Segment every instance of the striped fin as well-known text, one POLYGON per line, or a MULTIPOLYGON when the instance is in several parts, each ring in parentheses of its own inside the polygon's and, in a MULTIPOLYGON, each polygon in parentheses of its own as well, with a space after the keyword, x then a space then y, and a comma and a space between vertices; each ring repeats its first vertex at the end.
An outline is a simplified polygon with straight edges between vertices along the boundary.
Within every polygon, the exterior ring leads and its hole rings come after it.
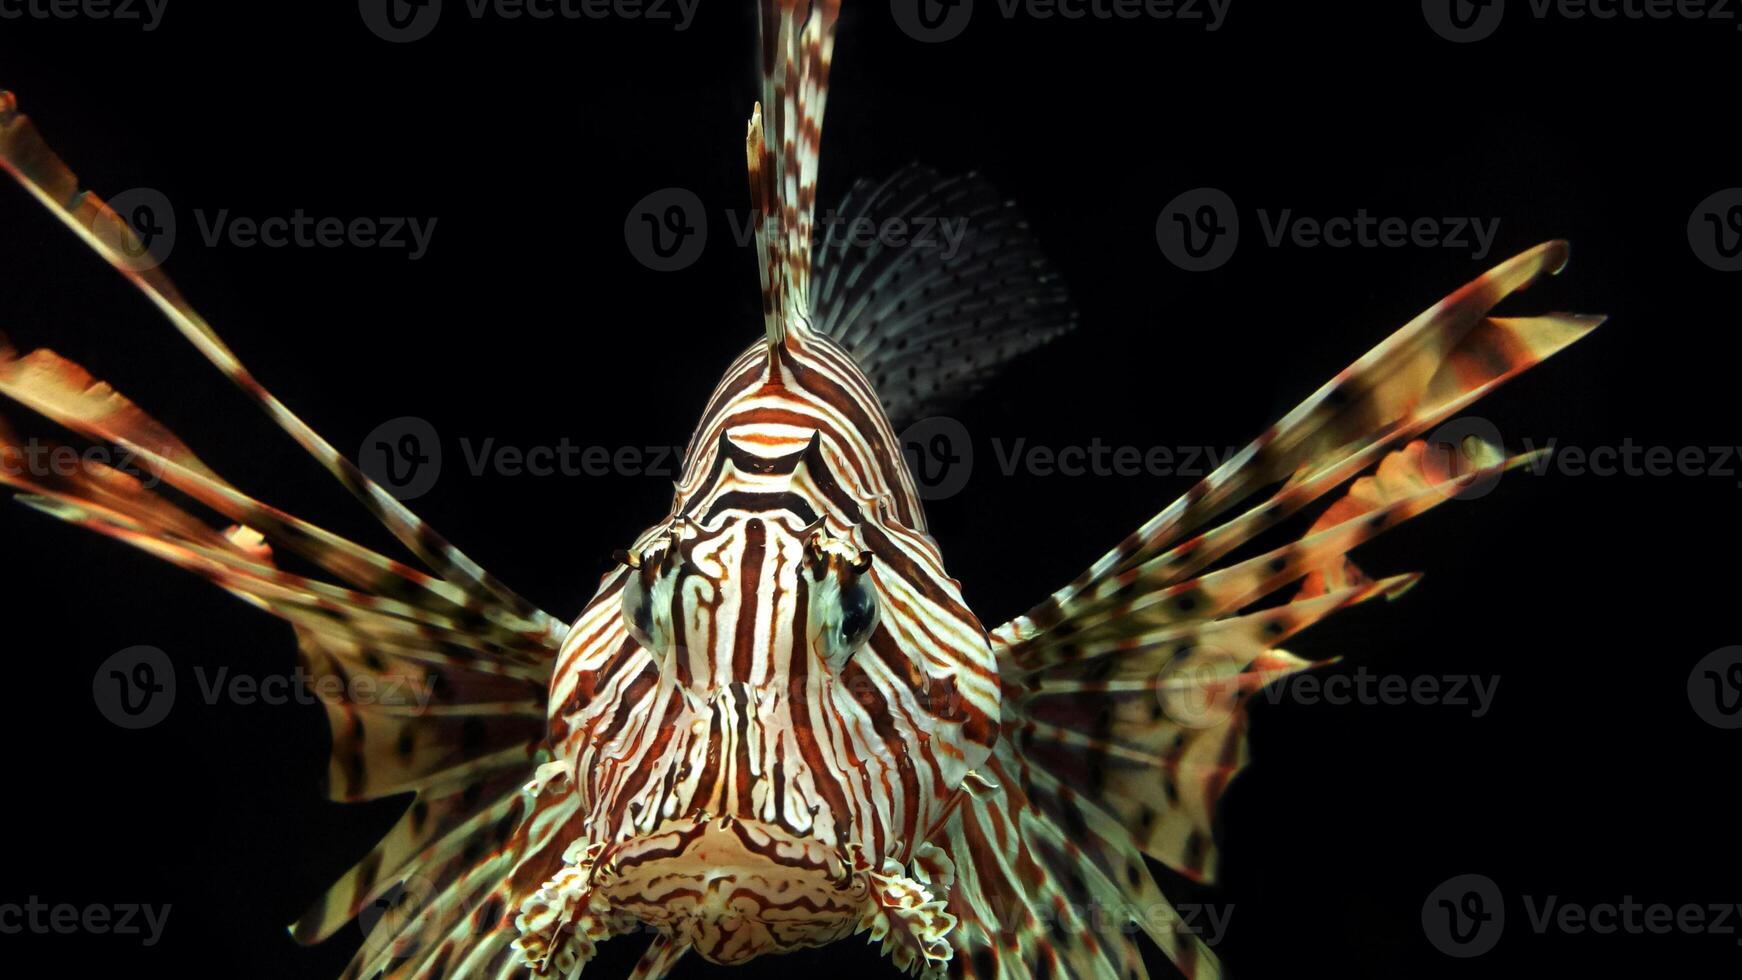
MULTIPOLYGON (((1395 521, 1399 502, 1422 498, 1425 493, 1449 482, 1464 482, 1451 454, 1440 447, 1430 447, 1425 441, 1417 440, 1386 456, 1376 471, 1353 482, 1347 492, 1320 515, 1306 533, 1309 538, 1329 527, 1371 520, 1381 514, 1387 522, 1395 521)), ((1306 597, 1365 582, 1366 577, 1347 555, 1326 560, 1302 584, 1298 596, 1306 597)), ((1503 461, 1503 450, 1486 442, 1457 448, 1468 461, 1486 469, 1504 469, 1524 465, 1547 453, 1545 449, 1503 461)))
POLYGON ((841 0, 761 0, 759 7, 763 95, 750 120, 746 146, 753 207, 759 218, 756 233, 768 344, 783 344, 788 333, 807 333, 815 204, 820 155, 820 137, 841 0))
POLYGON ((1145 932, 1176 962, 1214 961, 1196 937, 1163 927, 1165 915, 1137 914, 1166 904, 1147 869, 1116 829, 1100 826, 1093 830, 1077 811, 1046 810, 1048 789, 1035 782, 1038 774, 1009 739, 1001 739, 975 780, 981 785, 965 795, 936 838, 950 853, 957 875, 947 909, 959 922, 949 937, 954 950, 950 965, 952 977, 1016 980, 1042 976, 1117 980, 1148 975, 1128 924, 1141 921, 1145 932))
MULTIPOLYGON (((95 462, 61 474, 39 476, 6 467, 0 479, 27 494, 19 499, 46 513, 122 541, 203 577, 294 626, 302 663, 328 713, 334 734, 328 790, 336 800, 374 799, 406 792, 417 794, 399 823, 292 928, 300 942, 321 941, 408 878, 445 883, 517 840, 526 800, 520 789, 543 758, 545 697, 555 648, 523 636, 512 649, 491 647, 464 633, 446 605, 433 598, 423 607, 298 576, 275 568, 263 538, 244 527, 221 533, 146 488, 134 477, 95 462), (351 695, 363 691, 376 692, 365 700, 351 695)), ((9 427, 0 421, 0 453, 22 449, 9 427)), ((28 403, 48 403, 13 386, 0 389, 28 403)), ((76 429, 73 416, 49 416, 76 429)), ((15 360, 0 357, 0 378, 4 368, 15 360)), ((431 887, 432 901, 446 893, 431 887)), ((155 425, 140 413, 140 426, 155 425)), ((376 927, 395 926, 392 916, 376 927)))
POLYGON ((1005 689, 1000 743, 987 773, 997 790, 972 794, 946 828, 960 877, 953 911, 964 919, 957 950, 963 976, 1024 976, 1045 966, 1069 976, 1124 976, 1126 934, 1117 928, 1083 931, 1078 921, 1050 931, 998 917, 1000 896, 1038 896, 1044 907, 1114 897, 1112 908, 1139 910, 1138 922, 1187 977, 1219 975, 1215 958, 1197 937, 1154 926, 1153 909, 1167 907, 1142 859, 1147 855, 1193 881, 1213 881, 1218 859, 1212 828, 1219 798, 1247 760, 1247 699, 1278 677, 1314 667, 1277 645, 1344 607, 1408 590, 1417 575, 1370 580, 1347 560, 1349 549, 1530 458, 1481 446, 1474 455, 1481 468, 1464 474, 1416 436, 1595 327, 1599 318, 1560 315, 1515 320, 1488 316, 1495 302, 1565 263, 1565 244, 1552 242, 1519 256, 1449 297, 1376 348, 1046 603, 992 633, 1005 689), (1344 486, 1349 488, 1294 542, 1230 564, 1221 561, 1285 518, 1344 486), (1266 487, 1277 488, 1265 499, 1215 526, 1197 530, 1232 505, 1266 487), (1291 586, 1295 594, 1280 604, 1270 601, 1291 586))
POLYGON ((909 165, 882 182, 858 181, 843 200, 830 233, 815 243, 816 290, 812 304, 813 327, 849 349, 877 391, 897 427, 939 411, 979 390, 1003 364, 1052 340, 1075 327, 1076 315, 1057 273, 1040 248, 1020 210, 977 174, 947 178, 927 167, 909 165), (902 221, 909 234, 926 236, 902 246, 853 241, 854 228, 885 228, 902 221))
MULTIPOLYGON (((404 817, 291 931, 302 942, 320 941, 393 891, 416 888, 421 900, 415 916, 387 915, 375 924, 349 975, 363 977, 391 967, 395 976, 444 976, 448 965, 472 966, 466 976, 507 976, 523 972, 510 946, 515 931, 506 916, 560 859, 558 825, 540 818, 522 788, 545 757, 545 695, 565 625, 501 585, 373 483, 259 385, 158 268, 134 268, 124 254, 138 243, 130 228, 96 196, 78 191, 75 177, 46 146, 8 93, 0 93, 0 164, 162 309, 181 332, 435 572, 417 570, 254 500, 217 476, 180 440, 118 392, 71 361, 45 349, 21 355, 0 339, 0 394, 89 440, 125 447, 154 478, 233 524, 221 532, 131 475, 92 461, 68 471, 39 474, 22 467, 0 467, 0 479, 38 510, 141 549, 204 578, 293 626, 301 659, 334 729, 328 791, 335 799, 360 800, 414 793, 404 817), (332 580, 296 575, 275 566, 274 548, 291 550, 332 580)), ((0 452, 17 453, 24 446, 0 418, 0 452)))
POLYGON ((522 900, 563 864, 562 851, 576 835, 577 807, 574 794, 543 793, 534 803, 523 793, 501 800, 510 815, 519 808, 530 807, 530 813, 518 819, 518 829, 508 837, 471 835, 460 855, 440 857, 420 865, 406 879, 398 901, 374 926, 361 950, 341 976, 342 980, 424 980, 431 978, 524 978, 530 975, 514 943, 517 933, 513 921, 522 900))
POLYGON ((560 633, 561 625, 492 578, 463 553, 449 544, 286 408, 260 384, 185 299, 159 267, 142 265, 128 257, 144 251, 130 226, 96 195, 79 189, 76 176, 44 142, 32 122, 18 111, 14 94, 0 90, 0 165, 157 306, 194 346, 342 484, 413 553, 480 604, 498 605, 521 617, 538 620, 543 628, 560 633))
POLYGON ((1495 318, 1487 314, 1502 298, 1565 266, 1568 247, 1558 240, 1538 246, 1497 266, 1410 322, 1340 374, 1049 599, 1006 627, 1024 636, 1045 630, 1092 604, 1112 602, 1117 594, 1184 580, 1248 540, 1374 465, 1386 452, 1422 434, 1513 377, 1580 338, 1602 322, 1602 317, 1562 314, 1528 318, 1495 318), (1268 501, 1214 530, 1187 537, 1188 533, 1260 490, 1286 480, 1268 501))

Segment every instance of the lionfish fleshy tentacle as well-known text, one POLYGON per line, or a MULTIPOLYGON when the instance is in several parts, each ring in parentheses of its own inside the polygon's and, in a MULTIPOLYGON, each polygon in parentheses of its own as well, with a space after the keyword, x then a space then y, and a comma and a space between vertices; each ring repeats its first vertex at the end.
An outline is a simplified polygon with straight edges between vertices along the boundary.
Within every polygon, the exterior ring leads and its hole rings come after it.
MULTIPOLYGON (((46 513, 132 545, 192 572, 292 624, 302 659, 327 712, 334 737, 327 784, 332 798, 347 801, 416 793, 401 821, 291 929, 301 942, 323 940, 367 907, 399 892, 401 901, 376 923, 348 975, 498 975, 515 970, 507 913, 546 875, 560 804, 529 801, 522 788, 544 755, 546 691, 564 625, 499 584, 374 484, 259 385, 158 268, 137 268, 123 254, 139 245, 129 226, 96 196, 79 191, 76 178, 42 140, 9 93, 0 93, 0 165, 147 295, 192 343, 363 502, 434 574, 422 572, 254 500, 220 478, 167 429, 78 365, 44 349, 22 355, 0 342, 0 394, 88 439, 129 448, 152 476, 234 524, 222 532, 155 492, 136 476, 94 462, 62 475, 0 469, 0 480, 22 492, 21 500, 46 513), (288 549, 342 585, 280 570, 273 559, 273 547, 288 549), (471 972, 452 972, 463 958, 471 972)), ((0 419, 0 451, 17 452, 21 444, 0 419)))
POLYGON ((783 344, 789 333, 808 333, 809 297, 816 190, 820 157, 820 136, 841 0, 763 0, 759 6, 763 99, 752 114, 746 143, 752 200, 759 219, 756 230, 767 339, 771 346, 783 344))
POLYGON ((1189 977, 1214 976, 1219 968, 1199 937, 1183 932, 1142 861, 1145 854, 1191 880, 1213 881, 1218 864, 1212 823, 1221 794, 1247 761, 1245 700, 1272 680, 1314 666, 1277 645, 1339 609, 1378 597, 1394 598, 1416 582, 1414 574, 1371 581, 1345 557, 1358 544, 1530 458, 1476 446, 1471 470, 1415 438, 1503 382, 1590 332, 1601 318, 1563 315, 1508 320, 1487 315, 1498 300, 1564 265, 1567 246, 1556 241, 1526 252, 1458 291, 1379 345, 1047 602, 992 633, 1005 683, 1002 740, 985 776, 995 787, 971 795, 946 828, 959 869, 960 958, 971 976, 1022 976, 1043 960, 1081 976, 1116 976, 1127 944, 1120 926, 1134 919, 1189 977), (1318 518, 1299 541, 1218 569, 1214 564, 1280 521, 1347 483, 1350 489, 1318 518), (1280 483, 1266 501, 1214 527, 1185 536, 1244 498, 1280 483), (1109 910, 1111 925, 1078 932, 1072 902, 1109 910), (1042 923, 1009 904, 1025 896, 1058 910, 1042 923), (1291 586, 1295 593, 1280 604, 1259 604, 1291 586))

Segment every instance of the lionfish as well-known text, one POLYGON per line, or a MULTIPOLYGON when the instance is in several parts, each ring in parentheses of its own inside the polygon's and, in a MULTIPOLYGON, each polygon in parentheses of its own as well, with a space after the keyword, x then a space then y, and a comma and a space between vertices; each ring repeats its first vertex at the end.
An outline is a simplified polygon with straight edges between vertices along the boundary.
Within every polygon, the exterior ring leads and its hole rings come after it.
MULTIPOLYGON (((1277 645, 1341 608, 1402 593, 1417 576, 1366 577, 1346 556, 1353 547, 1523 460, 1484 443, 1457 460, 1421 437, 1486 393, 1596 327, 1595 316, 1490 317, 1497 302, 1565 264, 1567 245, 1551 241, 1501 264, 1401 328, 1030 612, 987 631, 946 571, 897 439, 897 427, 981 386, 1000 365, 1073 328, 1069 301, 1018 212, 977 177, 947 178, 916 166, 850 190, 844 216, 967 215, 970 236, 955 253, 878 247, 832 252, 813 244, 820 133, 841 0, 761 0, 762 93, 746 138, 766 330, 725 372, 692 436, 669 512, 624 550, 572 626, 531 605, 423 523, 267 392, 153 263, 134 261, 140 243, 125 221, 77 182, 7 95, 0 95, 0 164, 154 302, 188 340, 339 481, 429 570, 419 570, 272 508, 230 485, 123 395, 54 352, 0 349, 0 392, 84 438, 129 449, 181 496, 224 519, 221 531, 130 475, 97 463, 61 475, 0 471, 29 506, 154 554, 289 622, 310 676, 411 683, 433 697, 418 707, 329 697, 331 796, 345 802, 413 794, 400 822, 291 929, 297 940, 318 943, 383 899, 413 895, 375 923, 346 977, 576 976, 611 935, 652 934, 634 978, 662 978, 687 952, 726 965, 867 933, 900 968, 929 977, 1145 977, 1140 931, 1188 978, 1220 975, 1215 955, 1174 915, 1145 858, 1192 882, 1213 881, 1219 858, 1212 823, 1219 797, 1248 760, 1246 699, 1269 682, 1316 665, 1277 645), (1230 553, 1333 493, 1302 538, 1238 561, 1230 553), (295 553, 323 577, 280 570, 274 549, 295 553)), ((0 422, 0 447, 16 451, 16 436, 0 422)))

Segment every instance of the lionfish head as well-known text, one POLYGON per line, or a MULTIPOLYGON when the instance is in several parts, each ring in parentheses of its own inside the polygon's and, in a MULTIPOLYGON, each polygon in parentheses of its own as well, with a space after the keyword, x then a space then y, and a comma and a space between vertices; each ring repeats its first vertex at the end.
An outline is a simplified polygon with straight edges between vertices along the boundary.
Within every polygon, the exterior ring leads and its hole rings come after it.
POLYGON ((764 953, 825 944, 862 929, 904 930, 937 947, 954 920, 942 910, 952 872, 942 851, 928 842, 995 738, 996 684, 987 637, 945 574, 929 537, 903 526, 872 500, 850 523, 824 505, 815 487, 833 481, 841 458, 815 432, 756 442, 755 452, 721 435, 709 492, 641 536, 594 600, 601 628, 591 633, 585 612, 569 641, 584 659, 588 643, 598 651, 598 669, 575 672, 574 690, 552 702, 554 742, 567 750, 552 770, 576 797, 576 824, 565 868, 523 915, 522 935, 565 918, 599 938, 646 925, 717 963, 738 963, 764 953))

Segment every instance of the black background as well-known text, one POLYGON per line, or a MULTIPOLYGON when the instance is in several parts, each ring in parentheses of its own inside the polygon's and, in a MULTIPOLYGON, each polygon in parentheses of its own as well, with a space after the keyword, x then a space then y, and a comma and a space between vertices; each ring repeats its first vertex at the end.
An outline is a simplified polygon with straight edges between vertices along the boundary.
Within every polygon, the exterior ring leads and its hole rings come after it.
MULTIPOLYGON (((1506 308, 1609 313, 1606 327, 1477 407, 1511 444, 1735 446, 1733 335, 1738 278, 1705 267, 1688 247, 1688 214, 1711 192, 1740 183, 1732 145, 1735 23, 1534 20, 1519 3, 1493 39, 1461 46, 1433 35, 1414 2, 1369 9, 1237 1, 1219 32, 1171 21, 1007 21, 986 10, 953 42, 919 45, 873 0, 845 13, 826 128, 822 200, 915 158, 953 172, 977 167, 1026 208, 1083 310, 1080 331, 1014 367, 958 416, 974 435, 979 465, 965 492, 929 507, 935 533, 980 618, 1001 623, 1057 587, 1190 483, 1186 478, 1001 476, 990 443, 1237 446, 1398 325, 1502 257, 1553 236, 1574 241, 1571 267, 1506 308), (1266 247, 1256 209, 1304 214, 1500 218, 1495 250, 1266 247), (1208 184, 1240 203, 1246 236, 1232 262, 1208 274, 1177 271, 1156 248, 1155 217, 1176 193, 1208 184)), ((0 20, 0 76, 64 158, 100 193, 156 187, 178 206, 182 235, 167 270, 257 374, 314 427, 348 452, 385 419, 418 415, 441 432, 448 469, 416 509, 486 567, 563 619, 580 610, 608 554, 665 511, 666 477, 542 478, 467 474, 458 441, 623 446, 681 445, 725 363, 761 329, 752 252, 733 245, 722 216, 745 205, 742 135, 756 91, 749 7, 709 2, 688 32, 641 21, 473 21, 453 9, 427 40, 391 46, 364 29, 355 4, 171 3, 158 31, 89 20, 0 20), (436 216, 431 252, 203 246, 191 210, 239 215, 436 216), (624 247, 624 215, 650 190, 691 188, 718 222, 702 260, 676 274, 648 271, 624 247)), ((1224 883, 1200 899, 1233 906, 1221 956, 1243 978, 1341 970, 1363 978, 1555 973, 1734 975, 1737 936, 1536 935, 1522 901, 1716 903, 1742 900, 1731 803, 1738 734, 1707 726, 1688 705, 1688 671, 1707 652, 1742 640, 1732 613, 1737 476, 1509 476, 1485 499, 1452 503, 1362 550, 1370 571, 1428 573, 1408 598, 1344 615, 1296 646, 1387 673, 1500 677, 1489 715, 1444 705, 1263 705, 1256 710, 1253 765, 1226 799, 1224 883), (1475 871, 1507 894, 1507 934, 1486 957, 1454 961, 1424 939, 1420 907, 1440 881, 1475 871)), ((0 935, 0 959, 207 975, 336 976, 358 935, 303 950, 282 929, 394 819, 398 805, 340 806, 321 799, 326 726, 318 707, 202 703, 195 670, 283 675, 292 664, 289 628, 152 559, 16 507, 0 510, 8 845, 0 863, 0 901, 171 903, 162 943, 104 935, 0 935), (170 653, 184 694, 167 722, 140 733, 114 728, 92 706, 91 672, 109 653, 141 643, 170 653)), ((21 349, 50 345, 118 385, 244 490, 382 548, 391 543, 123 283, 20 191, 0 186, 0 325, 21 349)), ((856 942, 739 971, 892 975, 856 942)), ((619 942, 593 971, 621 976, 637 951, 619 942)), ((678 976, 720 973, 693 961, 678 976)))

